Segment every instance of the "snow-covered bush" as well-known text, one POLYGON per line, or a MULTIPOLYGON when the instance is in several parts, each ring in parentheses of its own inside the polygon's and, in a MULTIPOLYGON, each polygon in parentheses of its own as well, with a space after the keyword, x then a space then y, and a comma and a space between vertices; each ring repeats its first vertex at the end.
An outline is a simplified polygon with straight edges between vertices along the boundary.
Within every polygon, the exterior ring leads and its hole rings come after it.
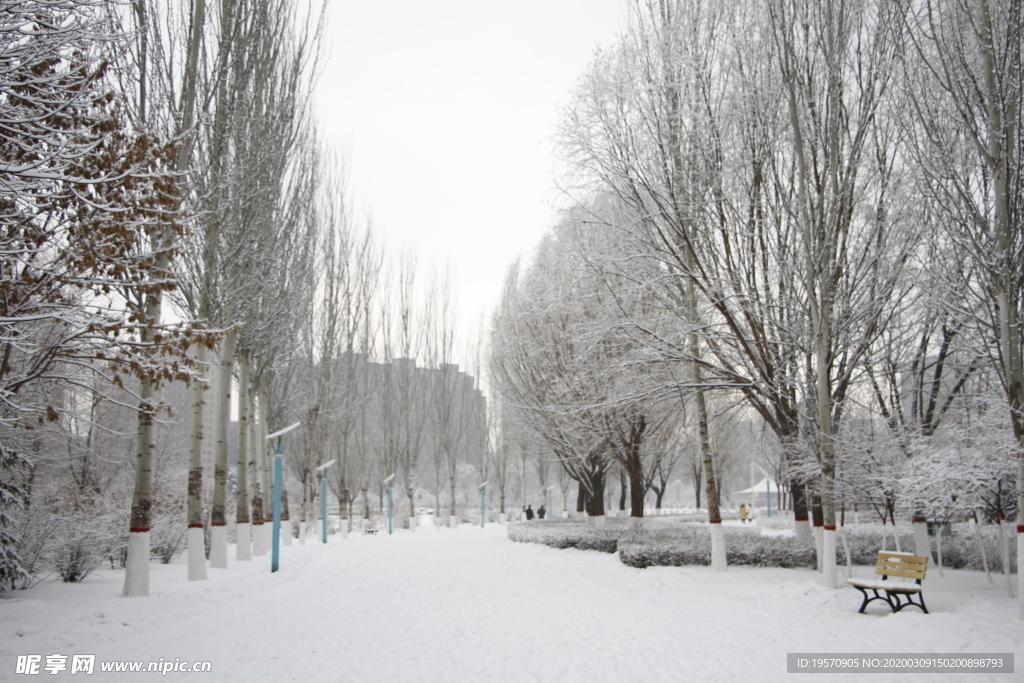
POLYGON ((560 549, 573 548, 584 550, 596 550, 608 553, 616 553, 618 540, 626 531, 625 526, 609 524, 607 528, 597 529, 583 522, 554 520, 511 523, 507 525, 507 532, 510 539, 519 542, 537 543, 560 549))
POLYGON ((103 562, 108 560, 127 544, 128 510, 125 496, 111 493, 102 494, 72 486, 59 486, 45 492, 33 500, 32 525, 47 530, 40 556, 44 565, 59 575, 66 582, 81 581, 103 562))
POLYGON ((19 547, 21 539, 14 513, 24 510, 28 501, 27 489, 19 476, 21 472, 30 468, 29 462, 14 450, 9 450, 0 445, 0 472, 3 476, 0 480, 0 593, 29 579, 30 573, 26 570, 24 557, 19 547))
POLYGON ((175 493, 165 488, 154 492, 153 499, 152 528, 150 532, 151 556, 158 559, 164 564, 168 564, 174 556, 186 548, 187 526, 184 487, 175 493))
MULTIPOLYGON (((711 540, 707 525, 685 524, 675 528, 668 528, 630 534, 619 540, 619 555, 622 562, 630 566, 641 568, 654 566, 711 565, 711 540)), ((775 536, 761 536, 755 528, 724 527, 728 564, 781 567, 816 567, 814 544, 798 541, 795 537, 775 536)))
MULTIPOLYGON (((508 524, 507 533, 512 541, 538 543, 557 548, 589 549, 618 554, 624 564, 639 568, 654 566, 708 566, 711 562, 710 536, 706 524, 664 521, 645 531, 632 532, 624 520, 608 520, 604 529, 597 529, 583 522, 569 521, 528 522, 508 524)), ((756 526, 724 526, 728 565, 816 569, 817 563, 814 544, 786 535, 762 535, 756 526)), ((836 551, 837 564, 846 565, 846 547, 853 565, 874 566, 879 550, 896 550, 892 527, 862 523, 841 528, 836 551)), ((984 563, 974 535, 966 527, 952 536, 942 538, 943 567, 983 571, 984 563)), ((1001 572, 998 527, 984 526, 981 533, 989 568, 1001 572)), ((900 550, 914 551, 912 527, 901 525, 898 530, 900 550)), ((1010 572, 1015 572, 1015 534, 1008 534, 1010 541, 1010 572)), ((931 546, 933 561, 938 561, 934 538, 931 546)))

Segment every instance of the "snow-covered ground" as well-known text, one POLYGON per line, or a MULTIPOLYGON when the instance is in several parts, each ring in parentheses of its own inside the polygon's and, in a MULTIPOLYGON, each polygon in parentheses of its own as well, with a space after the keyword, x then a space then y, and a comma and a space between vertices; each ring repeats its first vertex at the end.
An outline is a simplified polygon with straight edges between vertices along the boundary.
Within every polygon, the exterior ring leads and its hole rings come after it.
POLYGON ((82 584, 45 583, 0 598, 0 681, 27 680, 392 681, 486 682, 779 681, 865 680, 1018 681, 1024 669, 1024 625, 1000 575, 990 585, 983 573, 960 571, 930 572, 924 593, 930 616, 911 608, 898 614, 857 614, 861 596, 852 589, 825 590, 811 571, 736 567, 718 575, 706 567, 632 569, 608 554, 512 543, 498 524, 483 529, 466 525, 455 530, 426 528, 379 536, 331 536, 326 546, 314 541, 282 548, 281 572, 270 574, 268 557, 249 562, 231 562, 229 570, 211 570, 208 582, 187 582, 184 562, 152 566, 151 598, 120 598, 123 572, 99 569, 82 584), (787 674, 787 652, 841 653, 1015 653, 1016 674, 787 674), (96 654, 95 674, 16 674, 17 655, 68 655, 96 654), (100 673, 102 661, 211 661, 211 673, 100 673))

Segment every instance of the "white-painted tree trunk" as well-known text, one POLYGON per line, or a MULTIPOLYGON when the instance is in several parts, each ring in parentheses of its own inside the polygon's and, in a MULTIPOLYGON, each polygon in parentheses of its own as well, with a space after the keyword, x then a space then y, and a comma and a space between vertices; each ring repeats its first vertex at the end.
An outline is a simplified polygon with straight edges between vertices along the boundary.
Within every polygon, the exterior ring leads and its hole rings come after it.
POLYGON ((929 537, 927 531, 927 522, 923 520, 919 521, 915 520, 912 524, 913 532, 915 543, 915 555, 929 558, 929 564, 931 564, 931 550, 929 537))
POLYGON ((188 549, 188 580, 192 581, 197 580, 207 580, 207 572, 205 552, 205 535, 203 526, 198 527, 189 527, 187 539, 188 549))
POLYGON ((836 554, 837 549, 836 540, 836 530, 831 528, 823 528, 822 535, 823 559, 822 563, 823 569, 823 585, 828 588, 838 588, 836 554))
POLYGON ((848 542, 847 533, 844 526, 840 532, 846 560, 847 574, 847 578, 851 578, 853 576, 852 557, 848 542))
POLYGON ((218 569, 228 569, 228 559, 227 546, 228 537, 226 525, 212 525, 211 532, 210 567, 218 569))
POLYGON ((349 526, 350 522, 348 518, 342 518, 340 522, 340 534, 342 539, 347 539, 349 535, 349 526))
POLYGON ((249 439, 251 432, 249 424, 251 417, 249 412, 250 400, 250 365, 248 351, 239 353, 238 362, 239 367, 238 422, 238 437, 236 473, 236 560, 247 561, 252 559, 252 543, 251 520, 249 502, 249 481, 251 477, 249 470, 249 439))
POLYGON ((636 532, 643 531, 645 525, 644 518, 640 517, 632 517, 632 515, 629 519, 629 527, 630 531, 636 532))
POLYGON ((725 571, 727 567, 726 547, 723 528, 721 523, 712 523, 710 526, 711 548, 711 566, 714 571, 725 571))
MULTIPOLYGON (((500 513, 499 516, 499 524, 504 526, 507 522, 507 517, 506 513, 500 513)), ((565 514, 563 511, 563 515, 565 514)))
POLYGON ((213 504, 211 512, 211 537, 210 566, 214 568, 227 569, 228 545, 226 501, 227 497, 228 454, 228 435, 230 423, 230 399, 235 350, 236 332, 232 330, 226 334, 221 347, 219 388, 215 452, 213 504))
POLYGON ((605 515, 595 515, 593 516, 589 516, 588 519, 589 523, 595 528, 601 529, 605 528, 606 520, 605 515))
POLYGON ((252 551, 253 557, 266 556, 267 550, 264 546, 264 536, 263 529, 266 525, 262 522, 254 522, 251 524, 252 538, 252 551))
POLYGON ((150 548, 150 531, 132 531, 129 535, 126 565, 126 578, 122 595, 126 597, 149 596, 149 573, 148 569, 150 548))
POLYGON ((798 520, 794 522, 794 532, 798 541, 803 542, 812 542, 812 537, 811 526, 809 520, 798 520))
POLYGON ((817 566, 817 570, 820 574, 824 569, 823 558, 824 560, 823 534, 823 527, 815 525, 813 528, 813 534, 816 550, 817 566))
POLYGON ((299 524, 299 545, 305 545, 306 541, 306 521, 302 520, 299 524))
MULTIPOLYGON (((1017 556, 1018 596, 1024 596, 1024 525, 1018 523, 1017 544, 1017 556)), ((1024 620, 1024 598, 1020 599, 1019 618, 1024 620)), ((1018 516, 1022 513, 1018 512, 1018 516)))
POLYGON ((454 530, 458 525, 458 517, 454 515, 449 515, 449 527, 454 530))
POLYGON ((196 350, 196 361, 200 365, 202 376, 193 383, 192 392, 192 406, 187 493, 187 551, 188 581, 207 580, 207 574, 203 520, 202 492, 203 486, 202 446, 204 437, 203 428, 203 408, 205 404, 205 392, 208 385, 205 379, 206 372, 207 350, 204 345, 200 345, 196 350))
POLYGON ((1013 598, 1016 597, 1014 593, 1014 588, 1009 567, 1009 546, 1005 519, 1000 518, 999 523, 999 528, 1001 551, 1001 556, 1003 568, 1003 573, 1006 578, 1009 597, 1013 598))
POLYGON ((282 520, 281 525, 282 545, 286 545, 288 546, 292 545, 293 529, 290 520, 282 520))
POLYGON ((994 583, 991 573, 982 537, 981 538, 980 527, 976 520, 971 520, 973 535, 978 547, 983 563, 983 567, 990 584, 994 583))
POLYGON ((251 534, 251 524, 246 522, 236 524, 236 561, 251 561, 253 557, 252 555, 251 534))

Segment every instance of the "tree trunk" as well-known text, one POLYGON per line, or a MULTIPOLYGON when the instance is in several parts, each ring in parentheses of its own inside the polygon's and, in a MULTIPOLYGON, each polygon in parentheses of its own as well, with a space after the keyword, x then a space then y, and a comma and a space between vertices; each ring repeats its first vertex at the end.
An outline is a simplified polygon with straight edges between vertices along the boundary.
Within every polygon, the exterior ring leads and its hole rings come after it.
MULTIPOLYGON (((129 540, 127 552, 125 581, 122 594, 127 597, 149 596, 149 561, 150 549, 149 532, 151 525, 153 452, 155 448, 154 412, 157 390, 153 382, 144 378, 140 388, 141 403, 138 418, 135 481, 130 519, 129 540)), ((193 126, 199 51, 205 17, 205 0, 196 0, 193 6, 193 19, 184 72, 186 76, 182 96, 182 115, 180 132, 188 132, 193 126)), ((153 344, 156 328, 162 321, 163 288, 157 288, 146 296, 144 316, 145 323, 139 335, 143 345, 153 344)), ((173 229, 167 225, 158 237, 157 254, 153 269, 156 278, 162 279, 170 275, 170 253, 175 239, 173 229)), ((189 139, 178 150, 174 164, 176 170, 183 175, 190 163, 192 143, 189 139)))
POLYGON ((188 577, 190 581, 207 579, 202 501, 203 478, 202 455, 203 431, 203 409, 205 405, 205 394, 208 386, 204 379, 206 374, 207 348, 200 344, 196 350, 196 360, 202 375, 194 381, 192 389, 192 419, 190 445, 187 497, 188 549, 188 577))
POLYGON ((603 519, 605 516, 605 503, 604 499, 605 489, 605 477, 603 471, 597 470, 589 474, 590 491, 587 496, 586 503, 586 511, 589 517, 594 518, 601 518, 602 521, 597 522, 598 525, 602 524, 603 519))
POLYGON ((230 409, 231 386, 237 333, 232 329, 224 337, 221 347, 218 406, 213 499, 211 518, 211 536, 210 567, 227 569, 227 515, 226 510, 229 445, 230 409))
POLYGON ((239 354, 238 446, 238 453, 236 471, 237 478, 236 501, 236 560, 247 561, 252 560, 251 531, 251 523, 249 509, 249 471, 248 462, 250 430, 249 426, 250 386, 250 366, 246 351, 239 354))
POLYGON ((123 595, 127 597, 149 596, 149 556, 150 550, 149 535, 151 523, 153 463, 153 452, 155 448, 154 420, 155 400, 153 385, 148 382, 142 382, 136 448, 135 486, 131 510, 129 541, 126 563, 126 573, 123 595))
POLYGON ((264 522, 262 486, 262 444, 258 444, 258 432, 255 393, 251 389, 248 393, 248 410, 249 422, 248 426, 249 436, 248 470, 252 485, 250 513, 254 556, 264 556, 268 550, 264 546, 264 522))
POLYGON ((287 488, 282 485, 281 498, 281 525, 282 541, 283 545, 292 545, 293 528, 290 522, 290 517, 288 505, 288 501, 287 488))
POLYGON ((817 566, 818 571, 822 572, 824 567, 823 532, 824 517, 819 495, 815 493, 811 497, 811 511, 813 530, 813 535, 816 548, 817 566))

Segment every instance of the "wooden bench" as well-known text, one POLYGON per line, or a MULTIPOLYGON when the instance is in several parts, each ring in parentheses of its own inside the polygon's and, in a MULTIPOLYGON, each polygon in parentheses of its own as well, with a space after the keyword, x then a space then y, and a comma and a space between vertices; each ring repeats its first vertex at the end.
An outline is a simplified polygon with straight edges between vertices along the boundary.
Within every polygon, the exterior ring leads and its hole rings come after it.
POLYGON ((365 534, 363 535, 376 535, 378 531, 378 529, 374 528, 369 528, 369 527, 364 529, 363 533, 365 534))
POLYGON ((928 558, 907 553, 892 551, 879 551, 874 574, 882 577, 877 580, 847 579, 847 583, 860 590, 864 597, 859 613, 864 613, 868 604, 875 600, 883 600, 888 604, 893 612, 897 612, 907 606, 912 605, 920 607, 927 615, 928 611, 924 604, 921 583, 925 577, 928 562, 928 558), (897 580, 888 580, 894 576, 897 580), (917 602, 912 598, 918 596, 917 602))

